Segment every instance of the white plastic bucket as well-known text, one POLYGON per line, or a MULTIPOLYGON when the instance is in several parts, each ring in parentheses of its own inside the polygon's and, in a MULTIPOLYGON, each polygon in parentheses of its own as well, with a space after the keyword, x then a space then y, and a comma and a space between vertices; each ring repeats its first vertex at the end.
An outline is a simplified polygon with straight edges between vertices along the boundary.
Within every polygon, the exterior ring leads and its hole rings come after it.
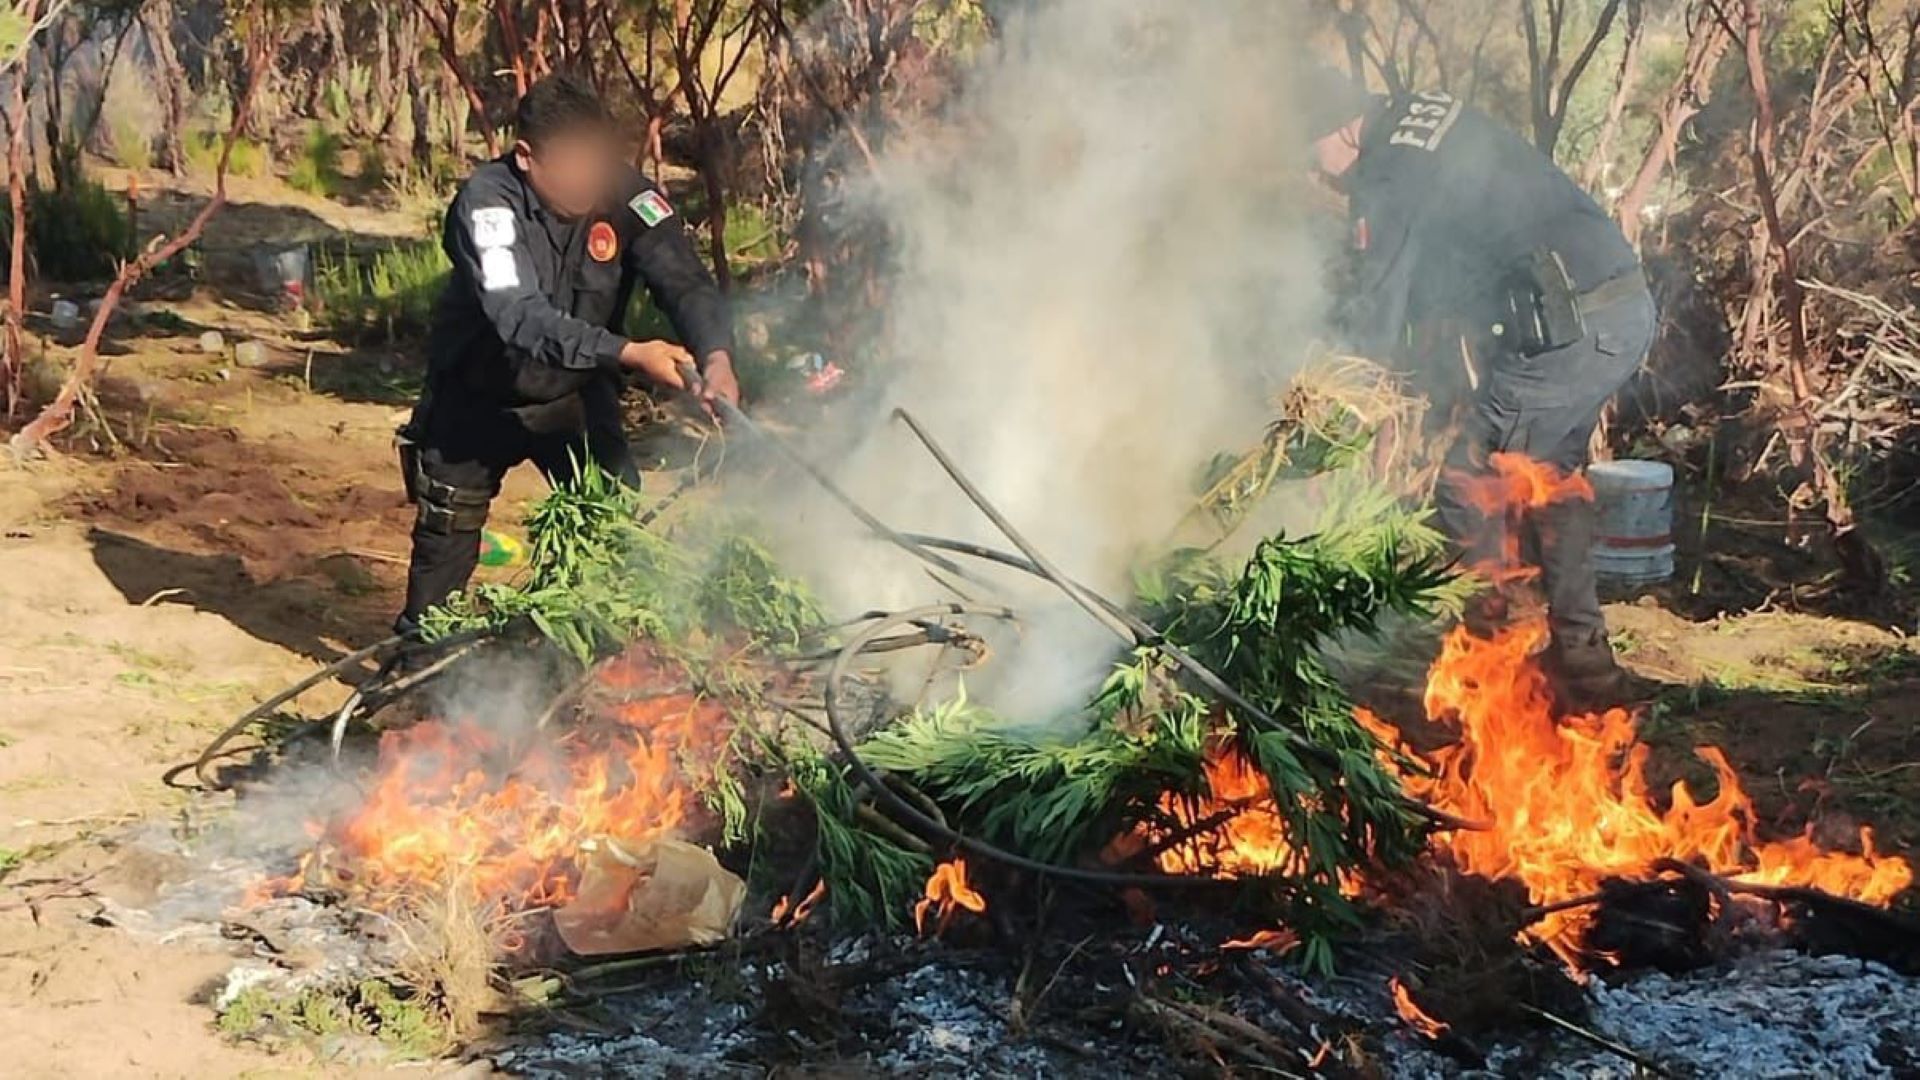
POLYGON ((1637 460, 1621 460, 1592 464, 1587 473, 1595 494, 1597 517, 1596 542, 1594 552, 1595 569, 1600 576, 1620 582, 1638 584, 1668 580, 1674 574, 1673 511, 1673 468, 1666 463, 1637 460))

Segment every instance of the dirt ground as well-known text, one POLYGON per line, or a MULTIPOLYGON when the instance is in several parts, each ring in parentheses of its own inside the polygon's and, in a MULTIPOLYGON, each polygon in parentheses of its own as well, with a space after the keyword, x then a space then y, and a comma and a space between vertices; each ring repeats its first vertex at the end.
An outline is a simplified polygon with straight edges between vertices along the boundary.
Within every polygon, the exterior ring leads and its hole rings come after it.
MULTIPOLYGON (((204 289, 174 302, 146 301, 175 315, 164 330, 132 325, 113 347, 98 414, 76 431, 53 460, 0 468, 0 780, 0 1058, 15 1075, 143 1076, 344 1075, 348 1069, 223 1041, 205 999, 232 962, 227 955, 148 945, 91 923, 98 894, 141 888, 139 869, 118 864, 106 838, 131 820, 165 821, 195 796, 167 787, 162 776, 252 703, 322 663, 384 636, 400 595, 408 520, 389 446, 418 365, 402 351, 348 351, 306 338, 247 298, 204 289), (268 362, 249 368, 198 348, 204 328, 268 345, 268 362)), ((1707 778, 1684 751, 1696 741, 1727 747, 1773 825, 1793 829, 1817 807, 1833 822, 1876 822, 1891 847, 1920 846, 1920 665, 1906 639, 1868 623, 1781 611, 1692 619, 1657 601, 1616 603, 1610 611, 1619 644, 1635 669, 1670 686, 1645 721, 1668 774, 1707 778)), ((335 222, 311 206, 259 209, 269 194, 251 191, 227 246, 308 237, 310 229, 402 233, 410 224, 360 212, 335 222)), ((527 469, 512 476, 496 520, 511 520, 542 485, 527 469)), ((335 686, 303 702, 315 713, 343 691, 335 686)), ((64 365, 68 350, 48 344, 49 363, 64 365)))
MULTIPOLYGON (((12 1075, 149 1076, 342 1075, 342 1070, 227 1043, 214 1031, 206 998, 233 962, 229 955, 151 946, 89 924, 96 902, 67 893, 141 888, 101 839, 135 819, 165 820, 193 796, 166 787, 161 777, 249 705, 326 661, 384 636, 398 602, 409 521, 389 441, 408 403, 414 360, 403 353, 347 352, 300 339, 287 320, 264 313, 247 297, 202 290, 177 302, 146 301, 178 317, 164 329, 126 333, 110 344, 98 415, 81 423, 54 459, 21 467, 0 453, 0 670, 0 1005, 0 1059, 12 1075), (268 361, 255 369, 200 351, 197 337, 206 328, 268 345, 268 361)), ((273 235, 271 212, 241 209, 242 230, 215 233, 227 245, 307 237, 309 213, 282 214, 289 231, 273 235)), ((536 477, 518 474, 509 485, 502 516, 541 490, 536 477)), ((302 700, 316 711, 343 692, 335 686, 302 700)), ((62 368, 70 350, 46 341, 47 365, 62 368)))

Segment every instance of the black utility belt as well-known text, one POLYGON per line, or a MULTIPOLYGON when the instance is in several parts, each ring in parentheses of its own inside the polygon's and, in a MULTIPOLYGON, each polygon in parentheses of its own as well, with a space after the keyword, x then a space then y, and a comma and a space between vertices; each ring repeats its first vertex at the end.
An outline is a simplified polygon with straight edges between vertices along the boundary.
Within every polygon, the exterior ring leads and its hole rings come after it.
POLYGON ((1531 253, 1503 282, 1504 319, 1493 328, 1497 337, 1524 356, 1532 356, 1573 345, 1587 337, 1586 316, 1644 292, 1646 285, 1637 267, 1584 291, 1578 291, 1557 252, 1542 248, 1531 253))

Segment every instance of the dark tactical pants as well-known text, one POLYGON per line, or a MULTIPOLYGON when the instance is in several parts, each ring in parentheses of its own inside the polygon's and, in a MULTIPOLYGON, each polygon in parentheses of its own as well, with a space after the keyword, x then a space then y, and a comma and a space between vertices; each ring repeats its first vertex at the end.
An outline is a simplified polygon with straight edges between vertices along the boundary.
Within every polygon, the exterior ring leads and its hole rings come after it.
POLYGON ((417 410, 408 434, 418 446, 417 516, 413 531, 405 608, 396 623, 396 632, 407 633, 417 628, 420 615, 466 586, 478 563, 481 535, 490 505, 509 469, 531 460, 552 485, 572 479, 588 460, 637 487, 640 479, 630 455, 619 410, 617 383, 602 379, 577 395, 534 409, 512 409, 477 397, 457 386, 436 386, 417 410))
MULTIPOLYGON (((1459 478, 1487 472, 1489 455, 1497 451, 1518 452, 1570 472, 1587 466, 1590 440, 1605 405, 1633 375, 1650 349, 1656 325, 1652 296, 1642 291, 1585 313, 1587 336, 1572 345, 1528 358, 1511 354, 1496 357, 1477 394, 1464 432, 1452 448, 1435 498, 1439 526, 1461 547, 1466 565, 1502 558, 1506 522, 1481 514, 1465 496, 1459 478)), ((1592 559, 1596 510, 1589 500, 1561 500, 1528 516, 1519 539, 1522 557, 1540 567, 1555 652, 1572 667, 1611 661, 1592 559)))

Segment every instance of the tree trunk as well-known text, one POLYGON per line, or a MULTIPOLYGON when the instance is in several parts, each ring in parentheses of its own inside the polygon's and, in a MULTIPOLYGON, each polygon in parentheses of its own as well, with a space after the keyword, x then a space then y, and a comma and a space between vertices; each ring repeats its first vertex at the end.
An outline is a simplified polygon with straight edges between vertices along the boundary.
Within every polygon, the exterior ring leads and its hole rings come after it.
MULTIPOLYGON (((498 135, 488 116, 485 101, 472 81, 461 58, 457 35, 457 6, 450 3, 437 13, 427 6, 428 0, 415 0, 415 5, 434 33, 447 75, 464 95, 473 121, 478 124, 489 157, 500 154, 498 135)), ((452 145, 456 154, 463 153, 462 136, 465 124, 460 124, 460 130, 452 134, 452 145)), ((449 101, 449 115, 455 113, 449 101)))
MULTIPOLYGON (((381 143, 391 146, 396 119, 402 110, 403 99, 395 78, 396 65, 393 60, 395 32, 393 10, 382 5, 374 10, 375 43, 373 65, 370 80, 370 108, 380 110, 374 136, 381 143)), ((402 21, 409 17, 408 9, 401 9, 399 14, 402 21)))
MULTIPOLYGON (((9 290, 5 329, 4 356, 0 356, 0 397, 4 397, 5 415, 11 421, 20 406, 20 381, 24 366, 24 340, 23 325, 26 296, 25 254, 27 225, 25 191, 26 162, 25 147, 28 127, 27 98, 28 65, 24 48, 20 60, 12 66, 12 85, 8 115, 8 192, 12 224, 9 257, 9 290)), ((30 26, 38 19, 40 0, 28 0, 22 16, 30 26)))
POLYGON ((1811 377, 1812 356, 1805 325, 1805 301, 1788 232, 1781 218, 1774 177, 1777 124, 1766 64, 1763 17, 1757 0, 1743 0, 1743 32, 1746 63, 1755 110, 1748 155, 1761 211, 1761 232, 1756 244, 1771 254, 1771 265, 1756 272, 1761 281, 1770 280, 1778 288, 1779 315, 1785 320, 1788 340, 1787 373, 1794 406, 1784 426, 1793 465, 1807 469, 1824 503, 1825 517, 1846 573, 1854 585, 1877 594, 1886 585, 1884 564, 1858 528, 1842 480, 1835 475, 1822 449, 1811 377))
POLYGON ((1627 0, 1627 19, 1621 59, 1615 74, 1615 86, 1609 98, 1607 110, 1594 146, 1581 173, 1580 182, 1589 192, 1596 191, 1605 180, 1610 167, 1614 144, 1624 117, 1625 108, 1637 70, 1643 24, 1643 5, 1641 0, 1627 0))
POLYGON ((1629 241, 1637 246, 1643 225, 1642 214, 1656 184, 1674 157, 1683 128, 1709 101, 1714 73, 1731 43, 1731 32, 1710 12, 1697 13, 1682 68, 1669 90, 1661 110, 1659 130, 1648 147, 1631 185, 1614 208, 1615 217, 1629 241))
POLYGON ((176 12, 173 0, 149 0, 140 16, 155 63, 154 79, 163 113, 162 165, 177 176, 184 171, 186 164, 184 145, 185 111, 184 98, 188 88, 186 74, 174 46, 176 12))

